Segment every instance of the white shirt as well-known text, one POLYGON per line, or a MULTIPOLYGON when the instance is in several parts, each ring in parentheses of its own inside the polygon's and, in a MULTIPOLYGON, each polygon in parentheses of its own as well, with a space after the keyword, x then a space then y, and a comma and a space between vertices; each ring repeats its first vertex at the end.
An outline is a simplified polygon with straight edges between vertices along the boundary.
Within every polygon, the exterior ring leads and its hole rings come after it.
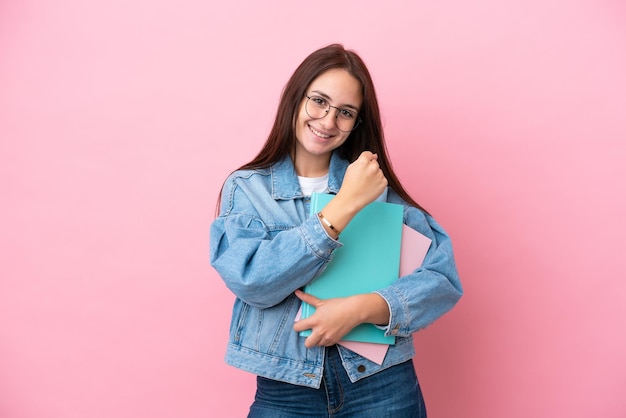
POLYGON ((321 177, 304 177, 298 176, 298 180, 302 191, 304 196, 311 196, 312 192, 323 193, 328 192, 328 183, 329 175, 327 174, 321 177))

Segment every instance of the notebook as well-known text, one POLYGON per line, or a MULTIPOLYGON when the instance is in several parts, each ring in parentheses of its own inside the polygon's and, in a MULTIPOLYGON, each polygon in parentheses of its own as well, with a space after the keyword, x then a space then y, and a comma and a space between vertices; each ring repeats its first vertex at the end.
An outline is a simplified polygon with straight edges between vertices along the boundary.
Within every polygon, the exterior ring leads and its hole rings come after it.
MULTIPOLYGON (((352 220, 341 234, 342 247, 335 249, 332 260, 327 266, 324 272, 305 287, 304 291, 322 299, 350 296, 356 294, 369 293, 386 287, 394 282, 399 276, 403 213, 403 206, 386 202, 375 201, 363 208, 352 220)), ((395 344, 395 336, 384 336, 384 331, 372 324, 360 324, 344 337, 344 340, 384 344, 395 344)), ((335 196, 323 193, 313 193, 311 197, 311 213, 316 214, 335 196)), ((303 302, 301 318, 307 318, 314 313, 315 308, 303 302)), ((301 336, 310 336, 311 330, 300 331, 301 336)))

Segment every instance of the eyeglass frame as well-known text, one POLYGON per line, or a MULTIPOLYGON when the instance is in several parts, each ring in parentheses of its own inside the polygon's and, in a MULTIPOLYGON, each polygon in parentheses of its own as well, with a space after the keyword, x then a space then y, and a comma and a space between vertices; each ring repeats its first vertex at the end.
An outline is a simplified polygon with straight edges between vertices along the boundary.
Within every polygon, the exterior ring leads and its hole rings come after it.
MULTIPOLYGON (((336 109, 337 111, 335 115, 336 120, 339 116, 339 112, 346 110, 335 106, 331 105, 326 98, 319 96, 314 97, 319 97, 327 101, 328 105, 328 110, 327 108, 323 117, 315 118, 309 114, 307 106, 309 102, 313 97, 305 93, 305 97, 307 98, 307 102, 305 104, 305 111, 307 115, 315 120, 323 119, 327 116, 332 108, 336 109)), ((357 119, 354 125, 351 130, 347 131, 341 130, 337 125, 337 129, 342 132, 352 132, 363 122, 357 111, 357 119)))

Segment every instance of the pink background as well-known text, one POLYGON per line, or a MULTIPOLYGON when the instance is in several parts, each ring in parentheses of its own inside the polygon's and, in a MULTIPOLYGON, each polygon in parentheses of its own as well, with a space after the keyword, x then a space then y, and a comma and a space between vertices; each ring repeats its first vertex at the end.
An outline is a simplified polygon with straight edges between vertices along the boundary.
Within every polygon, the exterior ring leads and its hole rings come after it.
POLYGON ((0 416, 4 418, 187 418, 244 416, 253 396, 254 377, 223 364, 232 297, 208 263, 208 232, 221 182, 230 171, 257 153, 269 130, 281 88, 297 64, 311 51, 336 40, 360 52, 372 71, 382 105, 390 153, 399 176, 413 194, 452 234, 466 294, 457 308, 416 337, 418 371, 432 418, 619 417, 626 416, 626 325, 624 242, 626 202, 626 8, 621 0, 573 0, 393 2, 272 2, 140 1, 24 0, 0 3, 0 416))

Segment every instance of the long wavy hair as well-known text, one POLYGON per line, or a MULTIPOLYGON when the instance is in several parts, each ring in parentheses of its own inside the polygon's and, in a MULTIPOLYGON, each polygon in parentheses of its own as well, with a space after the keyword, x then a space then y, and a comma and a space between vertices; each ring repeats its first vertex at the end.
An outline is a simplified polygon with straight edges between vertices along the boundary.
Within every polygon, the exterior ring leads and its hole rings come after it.
POLYGON ((363 102, 358 114, 362 121, 337 150, 342 158, 352 162, 366 149, 378 155, 378 163, 388 181, 388 185, 407 202, 421 210, 425 211, 418 203, 409 196, 394 172, 387 153, 378 102, 371 76, 362 59, 353 51, 347 50, 340 44, 332 44, 313 52, 299 65, 285 86, 282 93, 273 127, 262 149, 251 161, 243 165, 238 169, 252 169, 267 168, 287 155, 293 156, 295 152, 295 124, 300 105, 310 84, 323 73, 332 69, 344 69, 359 81, 362 87, 363 102))

